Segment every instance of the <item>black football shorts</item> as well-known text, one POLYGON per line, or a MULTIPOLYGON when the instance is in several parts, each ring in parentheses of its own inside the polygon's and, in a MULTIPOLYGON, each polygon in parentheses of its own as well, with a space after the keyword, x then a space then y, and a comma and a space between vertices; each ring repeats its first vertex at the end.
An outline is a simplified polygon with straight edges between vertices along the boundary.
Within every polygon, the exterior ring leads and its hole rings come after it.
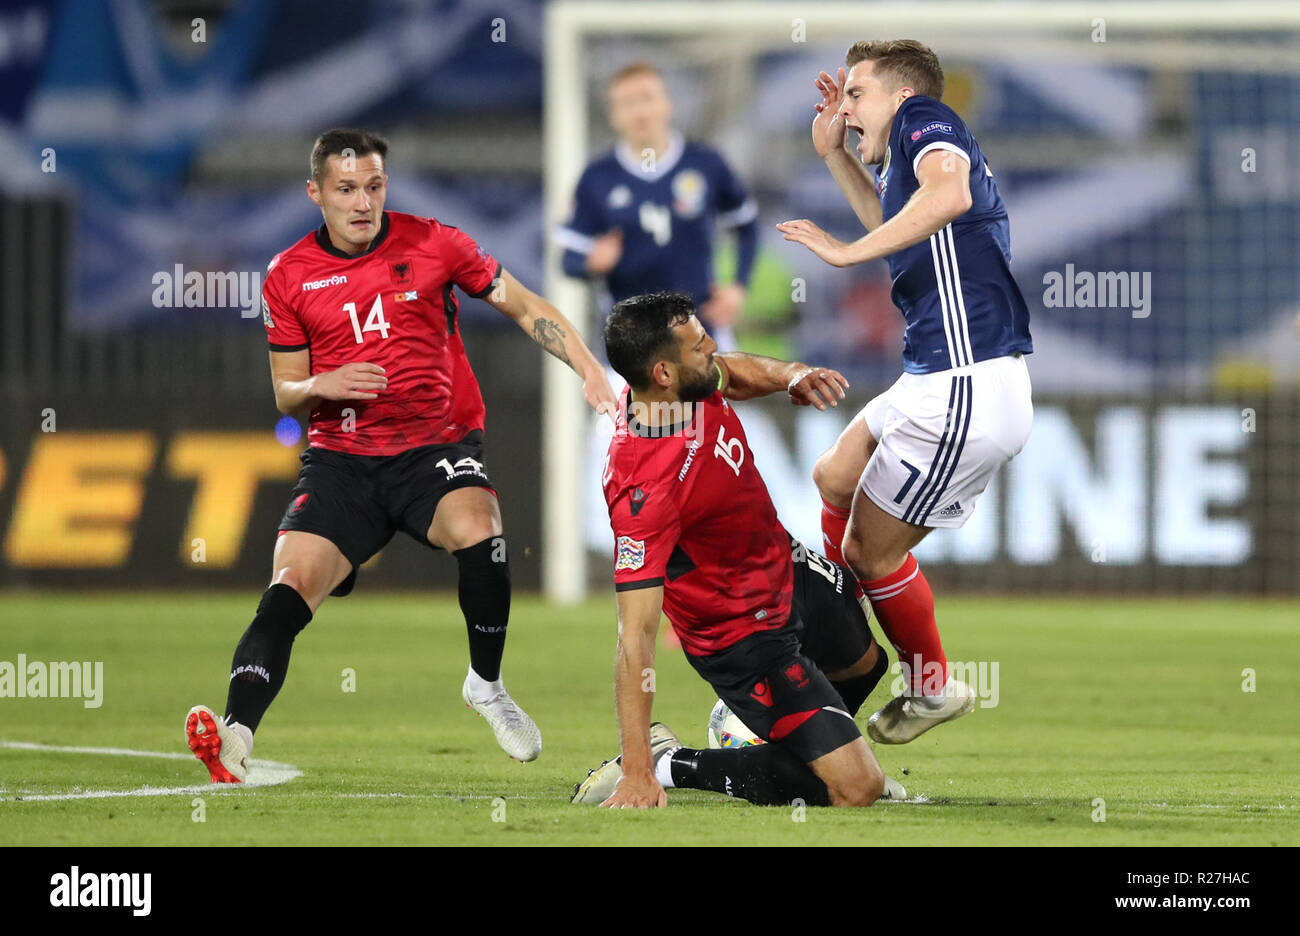
POLYGON ((832 673, 852 666, 866 654, 873 640, 867 616, 857 598, 854 577, 848 569, 806 548, 792 537, 791 541, 794 570, 793 616, 800 627, 800 643, 803 652, 825 672, 832 673))
POLYGON ((824 674, 851 667, 866 654, 873 640, 866 615, 857 600, 851 572, 791 539, 794 585, 790 622, 777 630, 756 632, 720 652, 702 657, 688 656, 689 661, 748 728, 767 741, 785 744, 807 763, 862 735, 840 696, 824 674))
POLYGON ((783 744, 807 764, 861 737, 861 732, 835 689, 815 662, 801 651, 798 622, 792 621, 782 628, 751 634, 726 649, 707 656, 686 655, 691 664, 749 729, 766 741, 783 744))
POLYGON ((476 429, 456 444, 420 446, 394 455, 359 455, 311 447, 300 455, 301 470, 278 530, 310 532, 333 542, 353 566, 351 574, 330 594, 343 597, 354 589, 358 568, 387 544, 397 530, 403 531, 421 544, 432 547, 426 537, 439 501, 449 492, 466 487, 482 487, 496 492, 483 467, 483 434, 476 429))

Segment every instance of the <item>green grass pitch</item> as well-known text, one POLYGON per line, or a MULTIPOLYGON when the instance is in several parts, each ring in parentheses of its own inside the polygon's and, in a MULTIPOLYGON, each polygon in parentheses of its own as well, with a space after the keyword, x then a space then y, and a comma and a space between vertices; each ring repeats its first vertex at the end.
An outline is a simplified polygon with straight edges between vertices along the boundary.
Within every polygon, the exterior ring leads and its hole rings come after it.
MULTIPOLYGON (((194 793, 90 799, 32 800, 32 796, 205 783, 207 774, 196 761, 0 748, 0 844, 832 844, 882 846, 900 844, 1299 844, 1300 708, 1300 606, 1293 602, 940 597, 938 614, 950 660, 998 663, 998 702, 900 747, 877 746, 877 758, 920 800, 859 810, 760 808, 700 792, 670 791, 667 810, 614 812, 568 805, 572 785, 617 748, 611 684, 614 626, 612 596, 566 610, 524 595, 515 598, 505 670, 507 686, 543 729, 546 747, 538 762, 520 766, 498 750, 485 723, 464 708, 458 694, 467 661, 463 624, 453 595, 381 594, 363 587, 355 597, 329 601, 297 641, 287 684, 259 730, 255 757, 295 765, 303 775, 276 787, 217 789, 194 793), (343 692, 345 667, 355 671, 355 692, 343 692), (1247 668, 1254 670, 1255 692, 1242 691, 1247 668)), ((73 699, 0 699, 0 741, 187 753, 181 724, 188 707, 201 702, 221 711, 232 649, 256 605, 256 595, 9 592, 0 598, 0 659, 104 661, 104 705, 94 710, 73 699)), ((702 744, 713 695, 677 651, 660 648, 655 713, 689 743, 702 744)), ((864 707, 860 720, 888 699, 890 674, 864 707)))

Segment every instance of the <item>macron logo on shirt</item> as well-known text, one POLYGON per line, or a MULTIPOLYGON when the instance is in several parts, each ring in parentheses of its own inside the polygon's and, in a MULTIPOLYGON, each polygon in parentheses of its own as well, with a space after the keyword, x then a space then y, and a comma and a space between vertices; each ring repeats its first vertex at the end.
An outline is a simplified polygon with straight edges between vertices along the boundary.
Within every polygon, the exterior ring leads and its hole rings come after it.
POLYGON ((348 280, 346 275, 335 275, 330 277, 314 281, 306 282, 302 283, 302 291, 312 291, 338 285, 346 284, 348 280))

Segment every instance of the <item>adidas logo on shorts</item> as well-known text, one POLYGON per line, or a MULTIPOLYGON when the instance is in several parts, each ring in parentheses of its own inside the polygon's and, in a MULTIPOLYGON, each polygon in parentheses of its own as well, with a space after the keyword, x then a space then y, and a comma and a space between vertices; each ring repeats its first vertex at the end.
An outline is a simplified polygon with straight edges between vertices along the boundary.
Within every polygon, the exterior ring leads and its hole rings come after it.
POLYGON ((936 516, 942 518, 960 517, 963 513, 963 509, 958 501, 954 501, 951 505, 937 512, 936 516))

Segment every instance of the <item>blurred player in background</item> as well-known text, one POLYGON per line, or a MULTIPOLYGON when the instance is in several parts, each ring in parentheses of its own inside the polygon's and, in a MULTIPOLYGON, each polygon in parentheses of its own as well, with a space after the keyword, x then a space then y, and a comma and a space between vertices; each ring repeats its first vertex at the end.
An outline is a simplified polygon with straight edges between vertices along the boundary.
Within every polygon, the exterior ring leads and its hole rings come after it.
POLYGON ((695 315, 694 305, 686 295, 658 293, 629 299, 616 305, 604 328, 608 360, 629 384, 622 397, 602 481, 617 548, 614 574, 619 626, 614 679, 622 755, 592 772, 575 792, 573 802, 620 807, 665 806, 667 786, 705 789, 771 806, 799 799, 810 805, 869 806, 884 794, 901 799, 903 789, 885 777, 852 717, 888 668, 886 654, 874 641, 848 572, 793 541, 780 522, 735 410, 727 402, 787 391, 796 404, 827 408, 843 398, 847 382, 835 371, 740 353, 720 354, 695 315), (663 724, 650 725, 654 686, 645 682, 652 670, 661 614, 667 615, 691 664, 750 730, 770 743, 741 749, 697 750, 685 748, 663 724))
POLYGON ((619 71, 608 84, 609 121, 620 138, 614 149, 587 166, 578 183, 571 222, 556 232, 556 240, 564 247, 563 268, 568 275, 583 279, 603 278, 613 301, 664 289, 689 294, 722 350, 735 349, 734 327, 741 314, 758 244, 757 205, 719 152, 706 145, 686 141, 671 126, 672 106, 660 72, 650 63, 635 63, 619 71), (736 282, 717 286, 712 273, 715 228, 735 229, 738 253, 736 282))
POLYGON ((224 718, 199 705, 186 716, 187 741, 217 783, 244 781, 254 732, 285 679, 293 642, 328 595, 345 596, 353 589, 359 568, 401 530, 422 544, 454 554, 459 568, 459 600, 468 628, 470 665, 461 693, 465 703, 487 719, 503 751, 523 762, 539 756, 541 732, 504 689, 500 673, 510 607, 510 577, 498 499, 483 464, 484 406, 459 333, 454 285, 498 309, 581 377, 587 402, 599 412, 613 413, 614 399, 604 371, 562 313, 519 283, 468 235, 434 219, 386 211, 387 143, 382 137, 360 130, 336 129, 324 133, 313 146, 307 194, 321 209, 325 223, 270 262, 263 289, 263 308, 276 405, 284 414, 310 410, 309 442, 274 551, 272 582, 235 651, 224 718))
POLYGON ((974 690, 950 676, 935 620, 933 594, 911 551, 933 528, 958 528, 966 522, 992 476, 1023 448, 1032 424, 1031 386, 1023 355, 1032 352, 1026 303, 1011 273, 1009 225, 1006 209, 982 152, 961 118, 941 102, 945 77, 935 53, 914 40, 855 43, 834 79, 824 71, 815 82, 822 95, 812 129, 814 145, 869 234, 848 245, 804 219, 777 225, 784 235, 836 267, 888 257, 894 301, 905 317, 904 374, 887 391, 869 402, 815 466, 814 477, 824 502, 822 521, 826 554, 850 565, 910 678, 906 690, 871 717, 867 732, 879 743, 905 743, 934 726, 972 711, 974 690), (856 157, 845 149, 845 127, 860 134, 856 157), (874 178, 863 166, 880 165, 874 178))

